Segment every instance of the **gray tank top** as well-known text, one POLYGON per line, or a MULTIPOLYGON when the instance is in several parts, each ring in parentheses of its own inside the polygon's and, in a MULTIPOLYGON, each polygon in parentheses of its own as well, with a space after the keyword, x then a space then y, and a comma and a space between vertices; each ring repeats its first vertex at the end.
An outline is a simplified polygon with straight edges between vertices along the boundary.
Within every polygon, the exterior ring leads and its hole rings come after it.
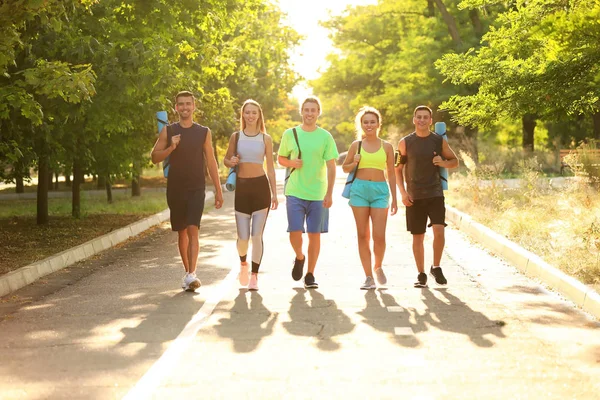
POLYGON ((253 136, 248 136, 242 131, 239 132, 239 140, 237 146, 237 152, 240 157, 240 163, 253 163, 262 165, 264 161, 265 153, 264 133, 259 133, 253 136))
POLYGON ((441 183, 439 167, 434 165, 432 161, 435 153, 441 156, 443 137, 431 132, 427 137, 420 137, 414 132, 404 138, 406 149, 407 161, 404 168, 408 194, 414 199, 423 199, 437 197, 443 197, 443 191, 441 183))

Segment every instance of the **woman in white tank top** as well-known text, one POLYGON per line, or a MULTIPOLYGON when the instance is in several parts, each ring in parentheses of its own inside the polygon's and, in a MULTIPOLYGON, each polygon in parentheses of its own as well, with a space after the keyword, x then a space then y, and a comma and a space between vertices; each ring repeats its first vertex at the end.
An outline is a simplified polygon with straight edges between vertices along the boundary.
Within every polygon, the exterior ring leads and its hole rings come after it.
POLYGON ((240 123, 240 131, 232 134, 224 161, 226 167, 237 167, 237 178, 235 196, 235 214, 237 230, 237 248, 240 259, 240 268, 239 279, 240 285, 246 287, 250 290, 258 290, 258 273, 263 254, 263 232, 265 227, 269 209, 276 210, 278 205, 274 165, 272 139, 266 132, 262 110, 260 106, 256 101, 250 99, 245 101, 241 108, 240 123), (249 276, 249 265, 247 259, 250 237, 252 241, 252 272, 249 276), (263 166, 265 159, 267 168, 266 174, 263 166))

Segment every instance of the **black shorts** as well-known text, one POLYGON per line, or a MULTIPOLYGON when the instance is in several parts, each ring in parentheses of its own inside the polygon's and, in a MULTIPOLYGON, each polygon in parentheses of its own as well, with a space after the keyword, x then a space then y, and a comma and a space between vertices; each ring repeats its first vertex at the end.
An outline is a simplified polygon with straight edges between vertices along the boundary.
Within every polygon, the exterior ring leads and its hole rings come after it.
POLYGON ((235 211, 245 214, 250 215, 254 212, 260 210, 270 207, 271 201, 271 193, 268 180, 265 174, 261 176, 252 178, 237 178, 235 194, 235 211))
POLYGON ((199 227, 204 208, 205 196, 205 189, 196 189, 198 190, 176 191, 167 191, 167 201, 170 212, 170 219, 173 232, 184 230, 189 226, 195 226, 199 227))
POLYGON ((429 217, 430 221, 429 226, 436 225, 441 225, 448 226, 445 222, 445 208, 444 197, 435 197, 431 198, 414 200, 412 206, 406 208, 406 216, 407 230, 411 232, 411 234, 416 235, 425 234, 427 226, 427 220, 429 217))

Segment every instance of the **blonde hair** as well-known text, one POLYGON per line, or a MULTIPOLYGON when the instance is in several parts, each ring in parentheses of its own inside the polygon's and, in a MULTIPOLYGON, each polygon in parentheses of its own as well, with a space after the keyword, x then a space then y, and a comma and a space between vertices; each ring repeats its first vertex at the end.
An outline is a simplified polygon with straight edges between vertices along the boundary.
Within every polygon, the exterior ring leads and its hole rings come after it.
POLYGON ((365 115, 370 114, 375 115, 379 124, 379 128, 377 130, 377 134, 378 136, 381 128, 382 118, 380 112, 376 108, 368 106, 363 106, 356 115, 355 120, 355 124, 356 136, 357 140, 363 140, 366 136, 362 128, 362 120, 365 115))
POLYGON ((319 111, 319 115, 323 114, 322 113, 322 111, 321 102, 319 98, 315 96, 309 96, 305 98, 301 104, 299 109, 300 115, 302 112, 303 108, 306 103, 316 103, 318 106, 319 111))
POLYGON ((259 132, 263 133, 267 133, 266 130, 262 108, 258 102, 252 99, 247 99, 243 104, 240 110, 240 131, 244 131, 246 127, 246 123, 243 116, 244 111, 246 106, 250 104, 258 107, 259 111, 259 117, 257 122, 258 126, 257 127, 259 132))

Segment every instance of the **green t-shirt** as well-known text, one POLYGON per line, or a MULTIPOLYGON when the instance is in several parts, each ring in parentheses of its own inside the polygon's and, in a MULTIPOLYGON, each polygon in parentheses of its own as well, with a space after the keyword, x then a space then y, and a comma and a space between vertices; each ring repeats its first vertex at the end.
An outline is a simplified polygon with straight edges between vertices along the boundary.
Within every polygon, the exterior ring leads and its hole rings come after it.
MULTIPOLYGON (((296 129, 299 143, 302 154, 303 166, 292 173, 286 185, 285 194, 305 200, 313 200, 318 201, 323 200, 327 191, 327 174, 326 161, 335 159, 339 156, 334 139, 329 132, 319 127, 315 130, 311 132, 305 132, 299 125, 296 129)), ((293 129, 288 129, 283 134, 280 145, 278 155, 293 159, 298 158, 298 147, 294 138, 293 129)))

